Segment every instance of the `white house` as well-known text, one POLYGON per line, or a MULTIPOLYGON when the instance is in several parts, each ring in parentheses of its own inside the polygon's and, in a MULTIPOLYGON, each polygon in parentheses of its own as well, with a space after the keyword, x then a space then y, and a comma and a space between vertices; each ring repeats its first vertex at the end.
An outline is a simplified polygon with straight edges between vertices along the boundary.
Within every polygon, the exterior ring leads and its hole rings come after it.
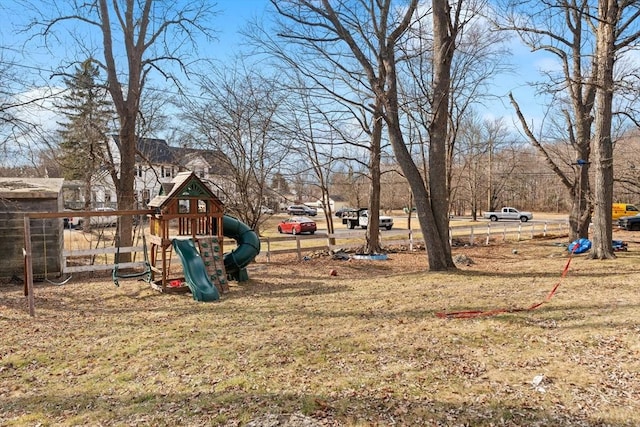
MULTIPOLYGON (((170 183, 179 172, 186 171, 192 171, 214 191, 219 198, 223 199, 223 189, 235 188, 225 166, 228 162, 227 158, 221 151, 176 147, 169 146, 166 140, 151 138, 139 138, 137 147, 138 155, 136 156, 134 188, 139 208, 146 208, 149 201, 159 194, 162 185, 170 183)), ((116 194, 115 187, 106 168, 97 172, 92 179, 92 186, 91 203, 93 207, 102 206, 109 206, 116 207, 116 194)), ((110 143, 116 165, 120 162, 117 140, 118 136, 114 134, 110 143)), ((75 191, 78 196, 84 199, 82 191, 75 191)), ((66 205, 72 205, 66 201, 66 205)))

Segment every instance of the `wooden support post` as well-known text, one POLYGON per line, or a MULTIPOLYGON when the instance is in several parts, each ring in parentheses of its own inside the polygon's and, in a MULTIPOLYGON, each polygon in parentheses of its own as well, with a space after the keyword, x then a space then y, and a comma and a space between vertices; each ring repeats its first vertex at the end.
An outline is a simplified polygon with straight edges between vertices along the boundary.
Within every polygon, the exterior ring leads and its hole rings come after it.
POLYGON ((270 241, 270 240, 267 236, 266 240, 267 242, 267 255, 266 253, 267 262, 270 263, 271 258, 270 241))
POLYGON ((33 274, 31 237, 30 228, 30 219, 28 215, 24 215, 24 241, 25 247, 23 252, 25 260, 24 264, 25 268, 25 290, 28 301, 29 311, 30 316, 35 317, 35 302, 33 286, 33 274))
POLYGON ((491 227, 489 222, 487 225, 487 232, 485 244, 486 245, 488 246, 490 242, 491 231, 491 227))

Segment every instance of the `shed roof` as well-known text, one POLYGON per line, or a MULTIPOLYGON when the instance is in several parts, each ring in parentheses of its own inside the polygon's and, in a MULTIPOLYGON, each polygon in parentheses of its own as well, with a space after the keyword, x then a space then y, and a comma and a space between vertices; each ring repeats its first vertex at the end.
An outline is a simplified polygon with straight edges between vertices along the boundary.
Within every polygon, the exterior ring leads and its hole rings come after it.
POLYGON ((0 177, 0 197, 6 199, 45 199, 57 198, 61 191, 64 179, 60 178, 18 178, 0 177))

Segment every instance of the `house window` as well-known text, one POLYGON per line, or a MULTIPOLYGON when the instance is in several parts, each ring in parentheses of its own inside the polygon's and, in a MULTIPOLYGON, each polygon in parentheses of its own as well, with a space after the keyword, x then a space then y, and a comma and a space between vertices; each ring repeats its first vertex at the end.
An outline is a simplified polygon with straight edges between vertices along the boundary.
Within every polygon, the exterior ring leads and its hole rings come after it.
POLYGON ((173 176, 172 170, 173 172, 173 167, 169 166, 161 166, 161 177, 170 178, 173 176))

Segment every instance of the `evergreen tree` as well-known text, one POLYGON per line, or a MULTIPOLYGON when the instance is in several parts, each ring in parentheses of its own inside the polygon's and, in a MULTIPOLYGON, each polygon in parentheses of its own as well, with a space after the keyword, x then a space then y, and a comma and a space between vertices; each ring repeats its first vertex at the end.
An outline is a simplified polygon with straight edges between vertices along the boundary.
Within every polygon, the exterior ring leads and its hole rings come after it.
POLYGON ((60 139, 60 161, 65 179, 81 180, 85 185, 85 207, 88 208, 91 201, 92 180, 101 170, 107 157, 107 138, 109 131, 109 122, 114 117, 108 101, 106 89, 98 84, 99 70, 93 59, 89 58, 78 66, 74 75, 64 80, 68 90, 63 98, 63 102, 58 107, 66 119, 66 122, 59 123, 61 127, 59 131, 60 139))

